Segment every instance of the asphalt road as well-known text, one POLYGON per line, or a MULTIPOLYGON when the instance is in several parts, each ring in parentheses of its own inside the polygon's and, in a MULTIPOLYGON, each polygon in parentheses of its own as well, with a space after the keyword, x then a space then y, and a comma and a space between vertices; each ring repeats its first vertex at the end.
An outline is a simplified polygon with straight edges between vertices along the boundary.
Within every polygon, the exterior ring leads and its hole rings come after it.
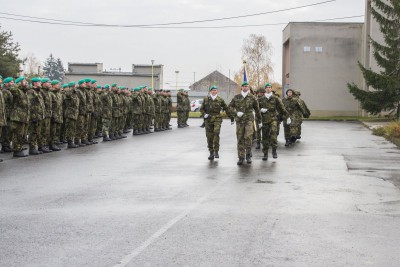
POLYGON ((67 149, 49 154, 21 159, 11 159, 9 155, 0 154, 5 161, 0 164, 0 266, 233 266, 400 266, 400 150, 382 138, 371 135, 370 131, 359 123, 337 122, 304 122, 303 127, 303 139, 291 147, 285 149, 283 137, 279 137, 278 159, 261 160, 262 151, 253 151, 253 164, 237 166, 235 127, 226 121, 222 125, 220 159, 209 162, 204 130, 199 127, 201 120, 189 120, 189 128, 173 130, 114 141, 77 149, 67 149))

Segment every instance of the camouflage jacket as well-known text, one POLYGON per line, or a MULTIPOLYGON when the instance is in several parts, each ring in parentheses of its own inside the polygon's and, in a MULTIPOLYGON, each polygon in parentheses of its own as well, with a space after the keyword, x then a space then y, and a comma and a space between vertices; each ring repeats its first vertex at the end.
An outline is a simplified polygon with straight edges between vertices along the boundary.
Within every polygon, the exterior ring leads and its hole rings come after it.
POLYGON ((8 122, 10 120, 10 116, 13 104, 12 105, 13 100, 13 96, 9 89, 10 88, 3 87, 2 92, 3 92, 3 96, 5 107, 4 105, 5 110, 5 114, 8 122))
POLYGON ((258 98, 259 105, 260 109, 267 109, 267 111, 263 113, 261 111, 262 121, 264 123, 270 123, 273 121, 277 121, 279 115, 283 118, 287 118, 288 117, 288 113, 285 108, 284 104, 282 102, 277 96, 273 95, 268 99, 267 97, 263 96, 258 98))
POLYGON ((28 90, 27 94, 29 102, 30 112, 30 121, 32 122, 36 122, 44 119, 45 117, 45 104, 42 95, 36 87, 36 89, 32 88, 28 90))
POLYGON ((64 99, 65 110, 64 108, 64 117, 69 119, 76 120, 77 120, 78 116, 80 112, 80 100, 77 92, 73 92, 70 88, 65 94, 64 99))
POLYGON ((122 107, 122 113, 123 115, 127 115, 129 113, 128 98, 125 94, 121 94, 120 97, 121 95, 122 107))
POLYGON ((154 103, 152 98, 148 93, 144 93, 145 104, 144 107, 144 114, 151 115, 155 114, 154 113, 154 109, 153 107, 154 103))
POLYGON ((167 114, 165 113, 169 113, 170 109, 169 111, 169 100, 167 96, 162 96, 160 97, 161 103, 161 112, 167 114))
POLYGON ((110 94, 112 98, 112 117, 120 117, 121 115, 120 110, 121 104, 121 100, 118 94, 114 92, 113 92, 110 94))
POLYGON ((5 126, 6 126, 7 119, 6 121, 6 119, 5 104, 2 91, 0 89, 0 127, 5 126))
POLYGON ((82 90, 84 89, 78 88, 76 92, 77 95, 79 99, 79 115, 81 115, 86 116, 87 112, 87 106, 86 93, 82 90))
POLYGON ((94 110, 94 102, 93 104, 94 96, 94 92, 93 92, 91 87, 86 87, 83 91, 85 92, 86 98, 86 112, 88 113, 92 113, 94 110))
POLYGON ((52 116, 52 101, 49 90, 48 88, 41 88, 40 91, 40 95, 41 93, 45 106, 45 118, 51 118, 52 116))
POLYGON ((296 97, 288 97, 283 100, 283 103, 285 107, 288 112, 290 117, 292 120, 297 119, 302 119, 302 117, 305 112, 298 98, 296 97))
POLYGON ((100 116, 101 99, 102 93, 100 93, 94 92, 93 97, 93 114, 95 118, 101 117, 100 116))
POLYGON ((185 97, 183 93, 182 92, 178 92, 177 95, 177 103, 176 110, 179 111, 185 111, 185 97))
POLYGON ((108 92, 106 92, 101 95, 101 107, 100 116, 105 119, 112 119, 113 109, 113 100, 111 94, 108 92))
POLYGON ((211 97, 212 96, 208 96, 204 98, 203 103, 201 106, 200 111, 203 116, 207 113, 210 117, 206 119, 209 120, 220 119, 222 118, 221 113, 222 110, 225 111, 228 116, 232 119, 235 117, 230 113, 230 112, 228 107, 223 99, 219 96, 216 97, 214 101, 211 97))
POLYGON ((51 91, 50 94, 52 102, 52 118, 54 122, 59 123, 63 123, 63 97, 61 93, 59 92, 51 91))
POLYGON ((231 101, 229 105, 230 111, 231 113, 236 115, 235 119, 237 123, 247 122, 248 121, 252 121, 256 118, 256 122, 261 122, 261 117, 258 102, 256 97, 249 93, 248 94, 245 98, 240 94, 235 95, 231 101), (237 114, 239 112, 243 112, 245 114, 241 117, 238 117, 237 114))
POLYGON ((30 118, 29 117, 30 110, 28 97, 24 89, 19 86, 16 86, 10 89, 10 91, 13 96, 13 105, 12 110, 10 116, 10 120, 13 121, 25 123, 28 123, 30 118))
POLYGON ((142 98, 141 98, 139 93, 135 92, 134 92, 131 97, 132 101, 131 106, 132 104, 133 110, 132 108, 133 114, 142 114, 142 98))

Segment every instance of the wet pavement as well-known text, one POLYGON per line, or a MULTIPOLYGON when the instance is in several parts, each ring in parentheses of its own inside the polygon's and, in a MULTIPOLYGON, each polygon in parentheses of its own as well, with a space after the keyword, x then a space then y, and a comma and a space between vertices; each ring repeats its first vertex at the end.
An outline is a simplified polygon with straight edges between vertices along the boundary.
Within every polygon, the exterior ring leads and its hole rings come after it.
POLYGON ((114 141, 77 149, 64 149, 60 152, 20 159, 11 159, 9 154, 0 154, 5 161, 0 164, 0 266, 398 266, 400 259, 400 150, 383 138, 375 136, 360 123, 307 121, 303 125, 303 138, 293 146, 285 149, 282 133, 279 137, 278 159, 261 160, 262 152, 254 149, 252 165, 237 166, 235 127, 224 121, 221 134, 220 159, 209 162, 204 130, 200 128, 201 120, 189 120, 191 127, 173 130, 114 141))

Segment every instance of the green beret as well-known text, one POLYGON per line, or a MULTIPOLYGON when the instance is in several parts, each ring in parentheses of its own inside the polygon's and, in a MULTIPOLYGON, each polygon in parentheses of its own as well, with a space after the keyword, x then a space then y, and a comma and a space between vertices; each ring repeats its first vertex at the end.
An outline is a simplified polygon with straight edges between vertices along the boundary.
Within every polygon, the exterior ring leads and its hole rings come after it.
POLYGON ((42 78, 41 81, 41 83, 45 83, 50 81, 50 79, 48 78, 42 78))
POLYGON ((60 81, 56 80, 52 80, 51 83, 51 85, 55 85, 60 83, 60 81))
POLYGON ((73 81, 72 81, 68 83, 69 88, 70 87, 74 87, 75 86, 75 82, 73 81))
POLYGON ((179 89, 177 90, 181 92, 185 90, 183 88, 179 88, 181 89, 179 89))
POLYGON ((152 91, 154 89, 152 87, 148 87, 148 90, 152 91))
POLYGON ((265 84, 264 88, 268 87, 272 87, 271 82, 270 84, 269 82, 265 84))
POLYGON ((16 85, 17 84, 23 80, 25 80, 25 77, 23 76, 20 77, 15 80, 16 85))
POLYGON ((97 82, 97 80, 91 80, 90 83, 93 84, 97 82))
POLYGON ((83 79, 78 81, 78 85, 82 85, 80 84, 85 83, 85 80, 83 79))
POLYGON ((67 84, 63 84, 62 87, 63 88, 69 87, 69 86, 68 82, 67 84))
POLYGON ((97 85, 98 90, 100 88, 102 88, 101 85, 97 85))
POLYGON ((84 81, 85 83, 89 83, 93 80, 90 78, 85 78, 84 81))
POLYGON ((39 77, 35 77, 31 79, 31 81, 32 83, 37 82, 41 82, 41 78, 39 77))
POLYGON ((105 89, 109 89, 110 87, 109 83, 108 85, 107 83, 104 87, 105 89))
POLYGON ((249 85, 247 81, 243 81, 245 82, 242 82, 241 86, 249 85))
POLYGON ((14 80, 12 77, 8 77, 4 79, 3 82, 4 83, 8 83, 14 80))
POLYGON ((116 87, 118 85, 115 83, 110 86, 112 87, 116 87))
POLYGON ((215 85, 214 85, 210 87, 209 91, 214 90, 218 90, 218 87, 215 85))
POLYGON ((139 87, 136 87, 132 90, 135 91, 140 91, 142 89, 139 85, 139 87))

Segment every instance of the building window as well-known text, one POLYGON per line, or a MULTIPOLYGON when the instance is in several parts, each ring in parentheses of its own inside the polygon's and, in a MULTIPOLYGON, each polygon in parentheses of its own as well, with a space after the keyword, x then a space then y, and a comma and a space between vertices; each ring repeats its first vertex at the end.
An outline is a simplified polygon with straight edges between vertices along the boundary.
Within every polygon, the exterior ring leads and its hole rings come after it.
POLYGON ((304 47, 303 51, 306 52, 310 52, 311 51, 311 47, 309 46, 304 46, 304 47))
POLYGON ((315 47, 315 52, 318 53, 322 53, 322 47, 315 47))

